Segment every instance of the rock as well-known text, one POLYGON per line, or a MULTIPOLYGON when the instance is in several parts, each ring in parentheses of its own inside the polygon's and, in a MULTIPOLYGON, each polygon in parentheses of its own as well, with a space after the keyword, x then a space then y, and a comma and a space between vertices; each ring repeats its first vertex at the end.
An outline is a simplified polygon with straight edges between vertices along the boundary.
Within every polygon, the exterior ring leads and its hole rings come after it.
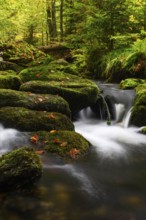
POLYGON ((136 97, 132 111, 130 123, 137 126, 145 126, 146 124, 146 83, 144 84, 142 84, 136 87, 136 97))
POLYGON ((0 158, 0 174, 1 172, 0 179, 0 191, 4 191, 10 189, 14 190, 20 188, 24 188, 25 186, 29 186, 32 184, 36 183, 36 181, 38 181, 42 174, 42 165, 39 157, 35 152, 34 150, 28 147, 23 147, 6 154, 1 157, 0 158))
POLYGON ((63 98, 56 95, 52 95, 46 94, 47 95, 41 94, 33 94, 35 93, 17 91, 6 89, 0 89, 0 107, 12 106, 15 107, 22 107, 34 110, 39 110, 51 112, 59 112, 66 115, 70 117, 71 113, 70 112, 69 106, 68 104, 63 98))
POLYGON ((2 88, 7 89, 11 89, 18 90, 21 84, 21 80, 19 76, 17 75, 16 74, 14 71, 0 71, 0 89, 2 88))
POLYGON ((31 81, 23 84, 20 89, 22 91, 26 91, 28 92, 50 94, 58 95, 64 98, 69 104, 69 106, 72 112, 77 112, 84 108, 89 106, 95 103, 97 99, 99 91, 97 85, 87 80, 78 80, 80 79, 72 81, 68 80, 68 82, 66 81, 59 82, 53 81, 48 82, 40 81, 31 81))
POLYGON ((44 130, 49 131, 54 129, 57 130, 74 130, 74 126, 71 120, 66 116, 60 113, 55 112, 37 111, 30 110, 25 108, 17 107, 3 107, 1 108, 0 109, 0 115, 1 123, 7 128, 13 128, 17 129, 21 131, 33 131, 44 130))
POLYGON ((53 130, 49 132, 51 133, 44 131, 34 132, 30 134, 31 136, 30 141, 31 139, 32 143, 33 144, 31 145, 36 147, 34 148, 38 150, 38 152, 47 151, 45 152, 56 154, 64 158, 68 158, 75 159, 85 156, 89 150, 90 145, 88 141, 81 135, 73 131, 57 131, 53 130), (34 140, 36 139, 32 139, 36 137, 37 137, 37 141, 33 141, 34 140))
POLYGON ((145 80, 141 79, 131 78, 127 78, 129 79, 122 80, 120 83, 120 88, 123 89, 132 89, 136 88, 139 84, 142 84, 146 82, 145 80))
POLYGON ((142 105, 134 105, 133 110, 132 108, 132 113, 130 123, 139 127, 144 126, 146 125, 146 106, 142 105))

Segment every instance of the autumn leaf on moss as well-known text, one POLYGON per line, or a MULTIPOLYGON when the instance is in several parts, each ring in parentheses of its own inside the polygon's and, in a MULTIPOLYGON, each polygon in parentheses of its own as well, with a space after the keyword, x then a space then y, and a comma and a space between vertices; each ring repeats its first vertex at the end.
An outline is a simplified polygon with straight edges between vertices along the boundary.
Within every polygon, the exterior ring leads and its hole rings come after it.
POLYGON ((81 151, 75 148, 73 148, 69 151, 68 155, 69 154, 72 159, 76 159, 77 156, 80 152, 81 151))
POLYGON ((34 151, 39 155, 41 155, 45 153, 45 151, 41 150, 36 150, 38 151, 34 151))
POLYGON ((51 119, 55 119, 57 117, 52 113, 47 116, 51 119))
POLYGON ((40 102, 44 101, 43 100, 43 99, 39 97, 38 100, 40 102))
POLYGON ((62 142, 60 145, 60 147, 66 147, 68 143, 69 142, 62 142))
POLYGON ((35 134, 30 138, 32 143, 37 143, 38 139, 38 135, 36 134, 35 134))
POLYGON ((63 142, 61 141, 57 138, 53 140, 54 143, 61 144, 63 142))
POLYGON ((56 130, 52 130, 48 133, 52 134, 56 132, 56 130))
POLYGON ((39 77, 40 77, 40 73, 38 73, 34 76, 39 77))

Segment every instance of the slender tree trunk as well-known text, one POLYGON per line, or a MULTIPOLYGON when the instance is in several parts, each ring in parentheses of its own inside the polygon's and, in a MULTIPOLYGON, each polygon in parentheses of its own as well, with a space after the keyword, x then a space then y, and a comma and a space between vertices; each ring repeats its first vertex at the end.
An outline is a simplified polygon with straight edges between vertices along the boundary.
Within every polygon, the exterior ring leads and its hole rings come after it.
POLYGON ((60 40, 62 43, 64 35, 63 24, 63 12, 64 4, 64 0, 59 0, 61 1, 60 4, 60 40))
POLYGON ((54 41, 57 37, 57 30, 56 15, 56 0, 53 0, 51 4, 52 8, 52 37, 54 41))

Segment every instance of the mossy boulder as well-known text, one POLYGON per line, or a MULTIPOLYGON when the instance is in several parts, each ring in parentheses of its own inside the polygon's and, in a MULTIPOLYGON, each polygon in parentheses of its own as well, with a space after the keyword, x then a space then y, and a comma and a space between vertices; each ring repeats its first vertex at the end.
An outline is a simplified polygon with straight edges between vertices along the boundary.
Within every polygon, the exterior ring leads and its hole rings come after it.
POLYGON ((38 181, 42 174, 42 165, 39 157, 35 152, 34 150, 28 147, 23 147, 6 154, 1 157, 0 158, 0 171, 1 175, 0 176, 0 191, 10 190, 10 189, 14 190, 19 188, 23 188, 32 184, 36 183, 36 181, 38 181))
POLYGON ((138 126, 145 126, 146 124, 146 83, 144 84, 138 85, 136 88, 136 98, 134 104, 134 106, 132 110, 131 120, 131 124, 138 126))
POLYGON ((44 131, 42 131, 34 133, 35 132, 31 133, 32 146, 33 145, 38 151, 39 152, 44 151, 58 155, 64 158, 72 159, 76 159, 81 157, 85 155, 89 150, 90 145, 88 141, 81 135, 73 131, 57 131, 53 130, 49 132, 51 133, 44 131), (36 136, 38 140, 33 142, 33 140, 37 140, 35 138, 36 136))
POLYGON ((65 73, 62 71, 61 71, 64 66, 60 65, 55 65, 57 64, 53 63, 50 65, 42 65, 34 67, 23 69, 19 74, 20 77, 23 82, 38 80, 45 81, 65 81, 78 80, 78 77, 70 74, 65 73))
POLYGON ((64 98, 69 104, 70 108, 72 112, 77 112, 82 109, 88 106, 92 105, 96 102, 99 92, 97 85, 92 82, 88 80, 77 78, 79 79, 74 80, 60 81, 62 82, 56 81, 49 81, 51 82, 43 81, 31 81, 23 84, 20 88, 21 91, 25 91, 29 92, 38 93, 51 94, 58 95, 64 98))
POLYGON ((12 106, 15 107, 22 107, 34 110, 39 110, 51 112, 59 112, 66 115, 70 117, 70 111, 68 103, 61 97, 57 96, 58 95, 42 94, 33 94, 35 93, 17 91, 6 89, 0 89, 0 107, 12 106))
POLYGON ((43 63, 44 59, 45 59, 49 56, 47 55, 33 46, 32 44, 28 44, 25 42, 15 42, 17 43, 3 44, 0 51, 3 51, 3 56, 4 60, 17 64, 23 67, 27 67, 29 65, 36 65, 42 63, 43 63))
POLYGON ((19 76, 15 74, 17 73, 13 71, 0 71, 0 89, 4 88, 5 89, 11 89, 18 90, 21 84, 21 80, 19 76))
POLYGON ((13 128, 17 129, 21 131, 32 131, 45 130, 49 131, 53 129, 58 130, 74 130, 74 126, 70 119, 66 116, 60 113, 55 112, 39 111, 30 110, 25 108, 17 107, 3 107, 1 108, 0 109, 0 115, 1 123, 7 128, 13 128))
POLYGON ((146 82, 145 80, 141 79, 131 78, 127 78, 129 79, 122 80, 120 83, 120 88, 123 89, 132 89, 136 88, 139 84, 142 84, 146 82))

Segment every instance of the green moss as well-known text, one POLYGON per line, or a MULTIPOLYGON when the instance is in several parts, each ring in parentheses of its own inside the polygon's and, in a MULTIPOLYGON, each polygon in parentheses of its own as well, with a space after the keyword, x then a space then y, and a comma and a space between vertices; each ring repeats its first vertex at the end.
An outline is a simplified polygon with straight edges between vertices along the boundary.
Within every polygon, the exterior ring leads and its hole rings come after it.
POLYGON ((20 90, 25 91, 29 91, 34 93, 38 93, 51 94, 58 95, 64 98, 69 104, 70 108, 72 112, 81 110, 82 109, 95 103, 97 99, 99 92, 97 85, 92 82, 88 80, 78 78, 78 80, 71 80, 58 82, 54 81, 47 82, 41 81, 33 81, 25 83, 21 86, 20 90))
POLYGON ((57 96, 58 95, 42 94, 37 94, 26 92, 17 91, 5 89, 0 89, 0 107, 10 106, 19 107, 23 107, 34 110, 41 110, 51 112, 59 112, 63 114, 65 114, 70 117, 70 111, 68 103, 61 97, 57 96))
POLYGON ((66 116, 60 113, 55 113, 43 111, 35 111, 29 110, 25 108, 15 107, 3 107, 1 108, 0 109, 0 115, 1 123, 6 127, 14 128, 18 129, 22 131, 32 131, 45 130, 49 131, 53 129, 58 130, 73 130, 74 128, 73 124, 70 119, 66 116))
POLYGON ((18 90, 21 84, 21 80, 19 76, 15 75, 14 73, 10 74, 11 73, 4 74, 4 71, 3 74, 0 74, 0 89, 3 88, 7 89, 11 89, 18 90))
POLYGON ((123 89, 132 89, 136 88, 139 84, 141 84, 145 83, 145 80, 141 79, 130 78, 123 80, 120 82, 120 88, 123 89))
POLYGON ((139 127, 144 126, 146 125, 146 106, 144 105, 134 105, 133 110, 132 108, 131 122, 130 120, 131 124, 135 125, 139 127))
POLYGON ((141 133, 146 135, 146 127, 144 127, 143 129, 142 127, 141 133))
POLYGON ((41 177, 42 173, 42 165, 40 159, 33 149, 32 149, 28 147, 25 147, 18 149, 6 154, 1 157, 0 158, 0 174, 1 172, 0 179, 0 191, 3 191, 9 189, 15 190, 13 189, 24 187, 26 186, 34 183, 41 177))
POLYGON ((34 143, 36 149, 36 146, 38 150, 44 150, 50 153, 53 153, 65 158, 69 158, 76 159, 83 156, 84 155, 88 152, 90 144, 89 143, 84 137, 79 134, 73 131, 53 131, 49 133, 44 131, 42 131, 35 133, 31 133, 32 138, 34 134, 35 135, 38 135, 38 139, 37 143, 34 143), (75 154, 71 154, 75 152, 77 152, 75 154))
MULTIPOLYGON (((69 75, 71 74, 66 74, 62 71, 57 69, 56 66, 54 68, 55 63, 54 65, 48 66, 43 66, 43 65, 35 67, 25 69, 20 72, 19 75, 22 81, 25 82, 33 80, 50 81, 54 80, 55 81, 66 81, 76 79, 78 79, 77 76, 69 75)), ((60 67, 61 69, 61 66, 60 67)))

